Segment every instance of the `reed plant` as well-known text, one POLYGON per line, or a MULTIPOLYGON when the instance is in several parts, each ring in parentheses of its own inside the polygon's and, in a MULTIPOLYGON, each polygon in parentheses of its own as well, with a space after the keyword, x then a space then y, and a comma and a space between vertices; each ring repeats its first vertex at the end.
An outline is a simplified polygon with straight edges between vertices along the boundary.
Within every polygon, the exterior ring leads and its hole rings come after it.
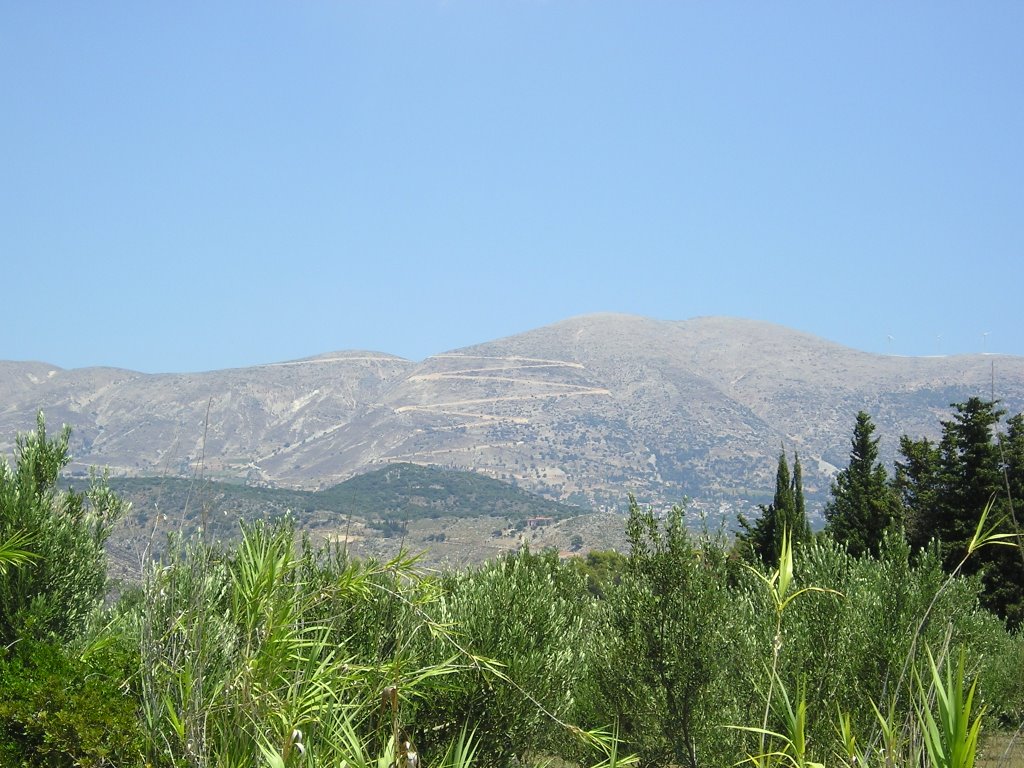
POLYGON ((429 677, 450 672, 443 664, 430 670, 406 668, 390 653, 390 665, 359 657, 350 646, 343 619, 345 607, 360 607, 376 592, 382 575, 394 576, 412 567, 407 559, 343 569, 322 569, 317 552, 299 549, 290 523, 244 525, 241 540, 232 553, 194 541, 174 549, 165 562, 155 565, 147 575, 145 609, 140 615, 140 646, 142 650, 142 705, 153 757, 191 766, 250 766, 274 753, 288 765, 301 756, 310 764, 351 757, 337 752, 353 745, 350 729, 362 726, 370 688, 380 689, 384 677, 410 691, 429 677))

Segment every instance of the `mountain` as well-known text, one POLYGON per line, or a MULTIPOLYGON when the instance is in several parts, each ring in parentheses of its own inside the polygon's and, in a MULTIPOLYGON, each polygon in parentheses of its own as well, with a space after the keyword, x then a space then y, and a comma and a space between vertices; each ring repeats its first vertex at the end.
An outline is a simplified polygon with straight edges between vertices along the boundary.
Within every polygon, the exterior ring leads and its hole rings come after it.
POLYGON ((329 487, 367 471, 398 462, 471 470, 556 499, 597 507, 621 508, 626 492, 656 504, 692 498, 705 507, 748 506, 770 497, 779 450, 799 451, 812 508, 825 499, 832 474, 846 464, 856 411, 868 410, 878 427, 884 458, 891 461, 900 435, 936 436, 952 402, 992 391, 1013 414, 1024 409, 1024 357, 989 355, 912 358, 867 354, 770 323, 724 318, 666 321, 601 313, 574 318, 522 334, 436 355, 419 363, 377 352, 343 351, 303 360, 196 374, 148 374, 104 368, 65 370, 42 363, 0 362, 0 453, 11 453, 14 433, 32 428, 36 409, 43 409, 50 424, 72 424, 73 472, 84 473, 87 465, 108 465, 114 475, 191 475, 201 465, 206 476, 252 484, 312 490, 329 487))
POLYGON ((73 428, 72 452, 77 460, 72 468, 81 472, 89 465, 109 466, 113 474, 189 474, 200 461, 215 477, 260 479, 259 458, 307 442, 315 442, 365 415, 391 385, 410 373, 417 365, 395 356, 348 350, 297 361, 194 374, 145 374, 110 368, 63 369, 38 363, 0 363, 0 399, 6 406, 0 416, 0 451, 9 453, 15 431, 31 428, 37 408, 43 410, 50 424, 69 423, 73 428))

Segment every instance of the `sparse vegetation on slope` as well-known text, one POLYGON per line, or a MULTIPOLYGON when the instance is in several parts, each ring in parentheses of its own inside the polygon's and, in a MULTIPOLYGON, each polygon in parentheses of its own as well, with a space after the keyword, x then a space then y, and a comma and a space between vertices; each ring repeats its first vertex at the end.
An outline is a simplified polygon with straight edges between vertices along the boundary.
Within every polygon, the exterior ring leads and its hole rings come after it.
POLYGON ((994 366, 998 396, 1012 413, 1024 409, 1024 358, 999 356, 904 358, 865 354, 778 326, 726 318, 699 318, 675 323, 620 315, 590 315, 415 362, 375 353, 345 352, 308 360, 197 374, 148 375, 108 369, 63 370, 40 364, 0 364, 0 453, 9 452, 12 435, 30 427, 38 408, 74 426, 72 471, 86 474, 89 465, 109 466, 114 474, 191 477, 205 456, 204 475, 217 479, 315 489, 390 463, 409 462, 475 471, 551 498, 594 508, 621 509, 627 490, 643 501, 665 506, 684 498, 706 503, 731 502, 742 512, 771 501, 779 442, 800 453, 809 513, 816 513, 827 499, 833 473, 847 464, 846 435, 852 413, 870 411, 883 437, 880 460, 891 465, 899 434, 935 438, 948 405, 989 390, 994 366))

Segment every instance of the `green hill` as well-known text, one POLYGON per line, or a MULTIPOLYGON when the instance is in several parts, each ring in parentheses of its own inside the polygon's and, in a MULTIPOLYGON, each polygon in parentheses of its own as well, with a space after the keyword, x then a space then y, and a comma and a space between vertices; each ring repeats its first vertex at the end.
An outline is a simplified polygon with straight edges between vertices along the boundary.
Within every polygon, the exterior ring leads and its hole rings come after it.
POLYGON ((410 520, 426 517, 474 517, 486 515, 517 520, 532 517, 550 517, 558 519, 581 514, 584 510, 542 498, 504 482, 471 472, 405 463, 398 463, 354 477, 343 483, 313 494, 318 509, 336 510, 367 518, 392 518, 410 520))
POLYGON ((291 512, 302 526, 304 519, 318 513, 332 513, 366 520, 403 522, 424 518, 491 516, 519 520, 535 517, 567 518, 587 511, 536 496, 504 482, 470 472, 400 462, 360 475, 318 492, 251 487, 218 481, 161 477, 111 478, 110 485, 117 493, 133 503, 132 519, 135 524, 145 527, 153 515, 165 515, 171 519, 199 526, 204 518, 213 530, 222 535, 231 534, 239 518, 275 517, 291 512))

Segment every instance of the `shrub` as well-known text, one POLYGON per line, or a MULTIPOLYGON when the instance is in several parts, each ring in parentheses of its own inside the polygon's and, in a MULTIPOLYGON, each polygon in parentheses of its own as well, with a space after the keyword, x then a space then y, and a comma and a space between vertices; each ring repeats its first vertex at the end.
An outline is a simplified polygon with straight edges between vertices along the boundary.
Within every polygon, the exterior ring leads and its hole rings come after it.
POLYGON ((14 468, 6 461, 0 462, 0 542, 19 533, 28 538, 23 548, 36 555, 31 561, 11 569, 0 582, 0 644, 7 645, 21 637, 70 639, 78 634, 103 597, 106 587, 106 561, 104 545, 114 523, 124 511, 124 506, 108 488, 104 479, 93 476, 88 490, 84 494, 58 487, 60 470, 71 460, 68 454, 69 427, 65 427, 58 439, 47 438, 43 416, 39 413, 36 432, 17 436, 14 468))
POLYGON ((561 563, 555 551, 533 553, 525 549, 473 570, 450 574, 443 579, 443 595, 435 615, 440 624, 451 627, 452 638, 438 637, 431 644, 430 654, 435 661, 452 656, 458 645, 460 661, 469 663, 464 671, 436 689, 418 716, 429 738, 451 739, 465 722, 475 727, 481 764, 498 766, 542 752, 567 755, 579 750, 579 743, 571 737, 567 723, 575 723, 580 712, 578 699, 590 676, 592 659, 589 649, 598 630, 596 608, 579 573, 561 563), (499 661, 500 668, 488 664, 487 659, 499 661))
POLYGON ((0 764, 14 768, 98 768, 102 766, 137 766, 141 764, 142 740, 134 698, 127 683, 134 667, 132 654, 123 642, 115 642, 84 660, 54 643, 26 640, 17 645, 8 656, 0 661, 0 764))
MULTIPOLYGON (((855 736, 869 752, 883 747, 891 754, 901 753, 914 764, 913 750, 920 747, 920 713, 930 700, 914 682, 933 675, 929 648, 946 664, 955 648, 971 662, 965 674, 979 680, 978 689, 996 711, 1011 714, 1020 698, 1019 670, 1009 685, 998 676, 1007 674, 1017 647, 998 619, 979 606, 980 580, 946 575, 936 550, 921 552, 913 560, 902 537, 890 537, 883 544, 881 558, 854 557, 828 539, 801 549, 795 563, 800 585, 837 591, 835 598, 802 599, 789 604, 782 618, 780 633, 771 647, 778 648, 778 663, 753 686, 768 706, 762 726, 775 743, 766 749, 785 749, 794 754, 824 759, 830 751, 852 759, 855 736), (834 719, 841 712, 840 745, 834 719)), ((753 619, 766 607, 758 602, 756 589, 748 594, 753 619)), ((957 674, 958 685, 966 680, 963 668, 957 674)))
MULTIPOLYGON (((900 712, 910 713, 916 693, 908 684, 910 671, 927 669, 926 649, 967 648, 976 667, 988 662, 999 650, 1005 633, 998 620, 979 605, 982 586, 977 578, 948 578, 935 551, 922 551, 914 560, 901 536, 886 537, 879 560, 866 555, 855 559, 838 546, 826 540, 805 548, 797 557, 799 573, 806 583, 826 586, 843 594, 842 600, 807 600, 794 605, 787 617, 782 676, 793 691, 801 679, 808 682, 808 701, 821 712, 839 709, 854 713, 854 725, 866 730, 875 721, 869 702, 885 707, 895 695, 900 712)), ((814 735, 822 741, 831 735, 831 724, 821 723, 821 729, 814 735)))
POLYGON ((692 766, 728 763, 738 737, 719 727, 731 717, 748 715, 733 690, 742 654, 743 635, 735 631, 734 608, 727 586, 725 544, 707 535, 699 539, 686 531, 682 507, 674 507, 662 523, 631 500, 627 529, 631 550, 620 583, 609 592, 611 635, 603 685, 612 715, 620 723, 622 737, 650 765, 674 764, 692 766))
POLYGON ((142 701, 149 757, 177 765, 206 766, 294 765, 303 751, 307 765, 363 765, 371 753, 395 752, 390 716, 381 707, 382 691, 395 689, 395 704, 415 701, 431 689, 432 681, 453 671, 444 665, 425 666, 411 649, 411 638, 430 631, 418 602, 430 600, 429 589, 414 574, 407 556, 385 563, 354 563, 338 552, 297 546, 292 525, 287 520, 243 525, 241 541, 228 550, 194 541, 172 547, 164 562, 154 564, 146 576, 144 605, 139 617, 142 701))

